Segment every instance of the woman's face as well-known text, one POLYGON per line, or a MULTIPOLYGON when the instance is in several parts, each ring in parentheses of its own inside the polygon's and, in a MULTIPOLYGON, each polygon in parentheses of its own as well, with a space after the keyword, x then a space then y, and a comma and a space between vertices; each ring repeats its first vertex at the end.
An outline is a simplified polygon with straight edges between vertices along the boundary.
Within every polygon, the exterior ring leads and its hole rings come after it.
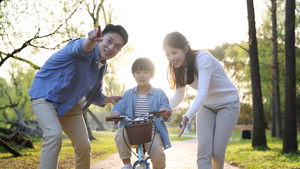
POLYGON ((175 68, 178 68, 182 66, 186 67, 186 63, 185 58, 186 51, 183 50, 179 48, 174 48, 169 46, 165 46, 165 51, 167 58, 172 64, 175 68))

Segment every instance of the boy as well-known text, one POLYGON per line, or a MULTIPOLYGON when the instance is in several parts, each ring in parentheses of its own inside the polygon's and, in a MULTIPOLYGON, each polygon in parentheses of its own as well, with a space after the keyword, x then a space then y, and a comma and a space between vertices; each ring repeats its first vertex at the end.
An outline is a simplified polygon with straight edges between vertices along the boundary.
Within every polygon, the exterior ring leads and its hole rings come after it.
MULTIPOLYGON (((149 112, 166 110, 167 112, 162 114, 160 118, 156 118, 154 125, 157 125, 157 131, 153 130, 152 134, 156 134, 149 154, 153 165, 153 169, 161 169, 165 168, 165 154, 163 148, 166 149, 172 147, 169 139, 169 135, 164 121, 171 122, 171 116, 167 117, 166 113, 170 111, 169 101, 163 90, 157 88, 153 88, 150 83, 150 79, 154 77, 155 69, 154 65, 149 58, 139 58, 133 63, 132 68, 132 73, 137 83, 137 87, 128 90, 124 93, 123 98, 113 107, 111 115, 116 117, 121 115, 130 116, 128 117, 137 116, 146 116, 149 112)), ((131 169, 132 167, 130 159, 131 155, 131 150, 127 147, 126 143, 130 146, 126 132, 124 130, 125 138, 127 140, 125 144, 123 137, 123 129, 126 123, 125 120, 120 123, 119 128, 115 136, 115 140, 119 155, 124 165, 121 169, 131 169)), ((145 144, 146 151, 148 151, 150 146, 151 142, 145 144)))
POLYGON ((75 152, 75 169, 89 169, 91 158, 91 147, 85 123, 83 117, 83 113, 92 103, 102 107, 109 103, 115 104, 123 97, 119 96, 107 96, 102 93, 102 85, 103 77, 106 73, 107 65, 106 60, 115 57, 120 50, 128 42, 128 35, 126 31, 122 26, 109 24, 105 28, 102 33, 99 25, 98 29, 94 29, 88 33, 88 38, 79 38, 72 40, 63 48, 52 55, 37 73, 33 82, 29 90, 32 106, 37 120, 43 132, 44 141, 41 152, 39 168, 44 169, 53 169, 57 168, 58 162, 58 158, 62 143, 62 130, 66 133, 72 142, 75 152))

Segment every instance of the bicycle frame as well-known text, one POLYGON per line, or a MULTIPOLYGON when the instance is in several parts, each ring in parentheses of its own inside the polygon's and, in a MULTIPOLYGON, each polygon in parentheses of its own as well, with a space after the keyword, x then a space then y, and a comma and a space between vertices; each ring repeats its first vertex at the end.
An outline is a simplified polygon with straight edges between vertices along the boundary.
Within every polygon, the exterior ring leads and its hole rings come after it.
MULTIPOLYGON (((150 158, 149 153, 148 156, 145 160, 144 152, 144 148, 143 147, 144 143, 141 144, 138 144, 137 150, 138 152, 138 157, 137 155, 138 160, 135 161, 132 169, 150 169, 150 163, 146 161, 150 158)), ((144 119, 142 120, 135 120, 130 118, 126 116, 112 117, 108 116, 106 117, 106 121, 115 121, 115 125, 116 124, 124 119, 125 119, 130 122, 133 122, 142 121, 146 119, 152 119, 153 119, 154 115, 157 115, 159 113, 163 113, 166 111, 162 111, 158 112, 150 112, 148 116, 144 119)), ((168 115, 170 115, 169 112, 168 115)), ((153 143, 153 140, 152 141, 153 143)))
POLYGON ((133 165, 133 169, 137 169, 141 167, 143 167, 143 169, 150 169, 150 163, 147 162, 148 158, 149 160, 149 155, 145 160, 144 157, 144 153, 143 144, 139 144, 138 147, 138 159, 133 165))

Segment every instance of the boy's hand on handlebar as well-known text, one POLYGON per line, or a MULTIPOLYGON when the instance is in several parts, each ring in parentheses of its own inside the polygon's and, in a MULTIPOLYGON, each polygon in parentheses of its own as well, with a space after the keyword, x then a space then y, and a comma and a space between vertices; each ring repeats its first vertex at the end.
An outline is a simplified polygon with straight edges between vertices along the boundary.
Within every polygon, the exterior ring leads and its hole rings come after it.
POLYGON ((118 112, 112 112, 111 115, 111 117, 119 117, 120 115, 120 113, 118 112))
POLYGON ((163 113, 159 113, 155 116, 159 118, 160 117, 166 118, 170 117, 171 113, 169 109, 167 108, 160 108, 159 111, 164 111, 165 109, 165 112, 163 113))

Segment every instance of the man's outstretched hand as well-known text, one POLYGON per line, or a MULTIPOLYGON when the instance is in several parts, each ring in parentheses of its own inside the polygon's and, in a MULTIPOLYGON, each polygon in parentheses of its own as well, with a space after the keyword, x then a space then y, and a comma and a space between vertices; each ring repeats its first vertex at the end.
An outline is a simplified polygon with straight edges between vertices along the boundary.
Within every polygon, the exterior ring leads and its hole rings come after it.
POLYGON ((92 41, 100 42, 103 41, 101 29, 100 25, 97 26, 99 27, 94 29, 88 33, 88 39, 92 41))

